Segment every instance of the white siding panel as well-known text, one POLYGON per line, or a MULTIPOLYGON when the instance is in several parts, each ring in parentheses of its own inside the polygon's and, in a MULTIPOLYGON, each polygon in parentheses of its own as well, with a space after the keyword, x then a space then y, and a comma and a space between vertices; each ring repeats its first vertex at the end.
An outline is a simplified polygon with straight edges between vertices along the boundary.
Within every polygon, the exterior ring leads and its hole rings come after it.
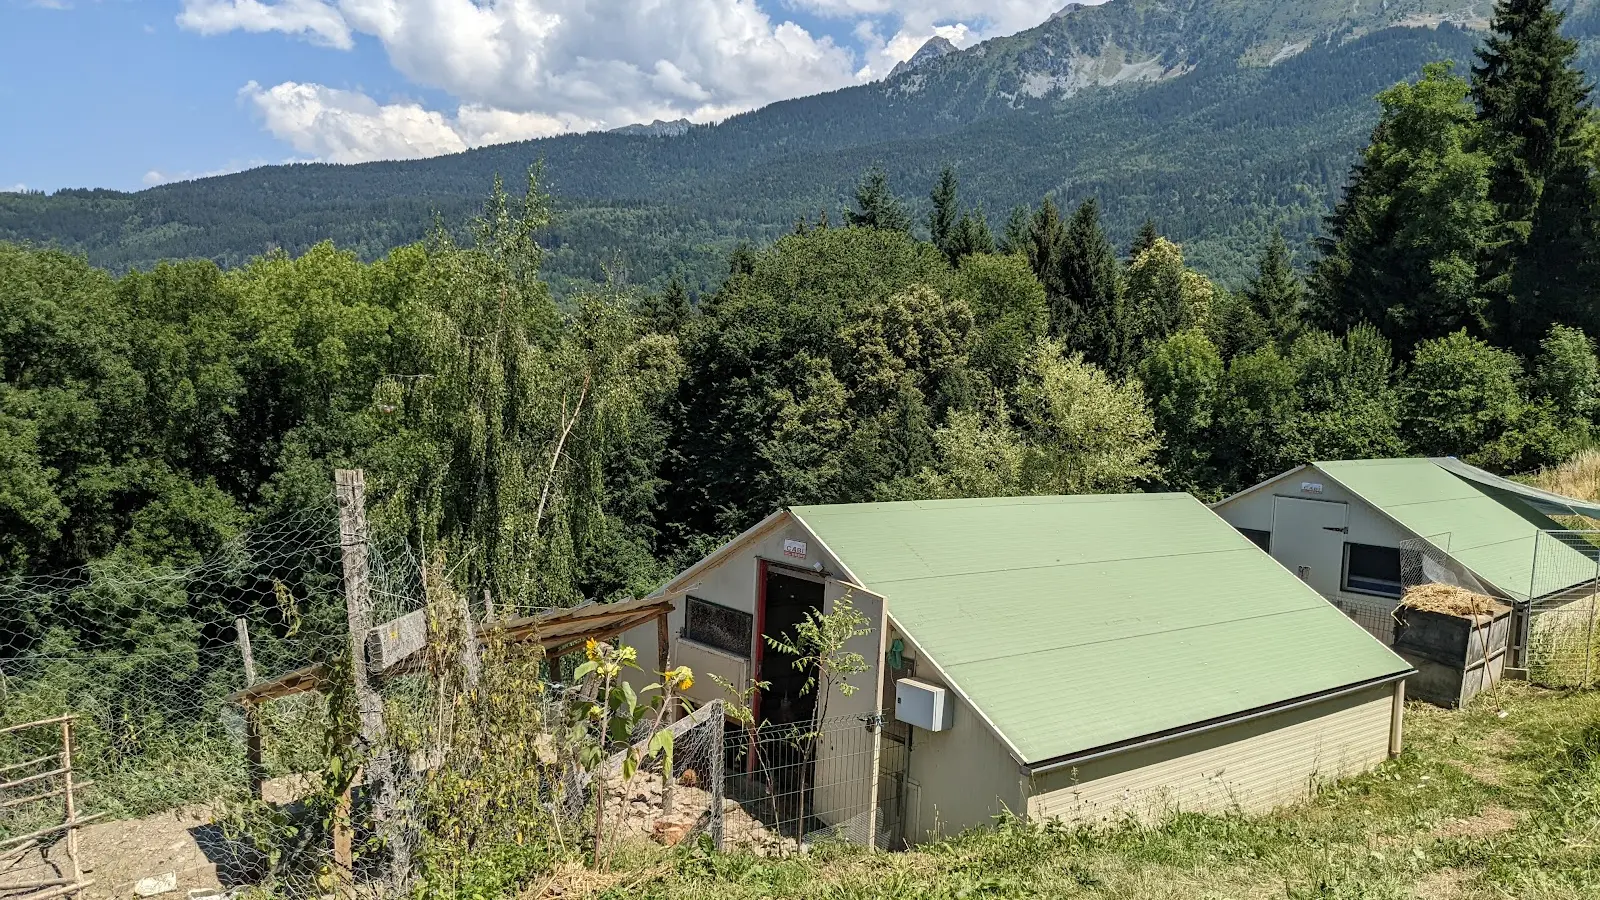
POLYGON ((1104 822, 1132 816, 1149 821, 1177 811, 1220 812, 1227 811, 1262 812, 1306 797, 1320 785, 1369 770, 1387 758, 1394 687, 1381 686, 1299 709, 1091 762, 1081 767, 1035 777, 1028 805, 1029 818, 1057 818, 1074 822, 1104 822))

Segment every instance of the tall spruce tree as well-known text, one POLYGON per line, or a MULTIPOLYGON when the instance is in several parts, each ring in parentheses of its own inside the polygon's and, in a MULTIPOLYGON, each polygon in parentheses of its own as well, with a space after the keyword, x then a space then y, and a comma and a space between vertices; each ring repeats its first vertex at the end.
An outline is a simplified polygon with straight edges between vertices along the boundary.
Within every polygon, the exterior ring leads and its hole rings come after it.
POLYGON ((1491 305, 1490 318, 1502 340, 1527 353, 1533 353, 1553 322, 1581 320, 1591 328, 1595 323, 1590 301, 1595 267, 1596 192, 1582 148, 1582 130, 1590 115, 1590 86, 1574 65, 1579 43, 1560 34, 1565 14, 1553 8, 1550 0, 1500 0, 1472 76, 1472 95, 1477 104, 1484 146, 1492 159, 1489 193, 1499 220, 1485 251, 1483 282, 1491 305))
POLYGON ((1478 148, 1478 123, 1469 99, 1470 85, 1452 73, 1451 62, 1425 65, 1420 81, 1399 84, 1378 94, 1383 113, 1353 171, 1349 188, 1326 223, 1326 235, 1318 240, 1320 257, 1313 269, 1308 317, 1312 325, 1341 334, 1364 321, 1375 325, 1402 355, 1419 342, 1465 328, 1481 330, 1483 307, 1478 260, 1495 222, 1495 209, 1488 197, 1490 160, 1478 148))
POLYGON ((1304 287, 1293 269, 1290 251, 1280 231, 1276 230, 1258 262, 1258 271, 1243 294, 1266 338, 1286 347, 1292 341, 1299 321, 1304 295, 1304 287))
POLYGON ((1057 280, 1063 290, 1059 299, 1052 307, 1052 326, 1058 328, 1057 335, 1066 338, 1071 348, 1084 354, 1088 360, 1110 371, 1121 372, 1125 364, 1125 350, 1122 280, 1116 253, 1101 225, 1098 201, 1091 197, 1078 207, 1067 226, 1060 255, 1057 280))
POLYGON ((1036 276, 1044 285, 1052 298, 1060 295, 1061 288, 1059 277, 1059 260, 1066 233, 1064 223, 1053 198, 1047 196, 1029 221, 1028 230, 1021 248, 1036 276))
POLYGON ((910 232, 911 220, 900 201, 891 190, 886 174, 881 168, 873 168, 865 174, 855 190, 856 210, 846 210, 845 216, 847 224, 851 226, 891 231, 910 232))
POLYGON ((928 219, 928 225, 931 242, 955 262, 957 258, 951 255, 951 242, 960 219, 958 181, 952 167, 945 165, 930 195, 932 206, 928 219))
POLYGON ((1003 227, 998 246, 1001 252, 1009 254, 1024 252, 1032 213, 1027 205, 1019 205, 1012 208, 1003 227))
POLYGON ((1130 248, 1129 255, 1130 260, 1136 259, 1147 250, 1154 246, 1160 235, 1159 231, 1153 219, 1147 217, 1142 224, 1130 248))
POLYGON ((964 212, 953 230, 946 253, 954 265, 967 256, 979 253, 993 253, 996 248, 996 242, 981 207, 964 212))

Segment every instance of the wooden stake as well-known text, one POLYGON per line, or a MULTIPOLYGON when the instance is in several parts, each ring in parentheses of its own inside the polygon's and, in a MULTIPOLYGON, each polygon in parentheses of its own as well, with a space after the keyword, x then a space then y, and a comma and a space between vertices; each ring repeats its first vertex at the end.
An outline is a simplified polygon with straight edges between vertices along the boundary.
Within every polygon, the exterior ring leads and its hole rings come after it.
MULTIPOLYGON (((259 801, 264 799, 265 768, 263 758, 263 733, 258 703, 250 702, 244 704, 245 724, 246 728, 247 782, 251 798, 259 801)), ((235 618, 236 640, 240 651, 246 690, 257 685, 257 675, 251 645, 247 618, 240 616, 235 618)))
POLYGON ((365 512, 364 473, 360 470, 337 470, 336 478, 344 584, 350 645, 351 674, 360 720, 360 737, 371 755, 366 762, 366 783, 375 790, 375 816, 379 831, 389 852, 391 884, 403 885, 410 868, 409 852, 397 829, 397 807, 394 774, 387 744, 382 699, 368 679, 364 642, 371 625, 369 537, 365 512))
POLYGON ((1391 713, 1389 748, 1389 754, 1391 758, 1397 757, 1402 753, 1403 745, 1403 723, 1405 696, 1405 680, 1401 679, 1395 682, 1391 713))
POLYGON ((236 640, 240 650, 246 687, 252 687, 257 683, 256 670, 251 647, 247 618, 240 616, 235 618, 236 640))
POLYGON ((354 883, 353 836, 352 813, 353 809, 352 796, 354 778, 350 784, 338 799, 334 815, 332 842, 333 846, 334 876, 337 882, 336 889, 340 895, 347 897, 355 897, 354 883))
MULTIPOLYGON (((669 671, 670 664, 668 615, 665 610, 657 619, 658 664, 660 672, 665 673, 669 671)), ((676 701, 667 711, 668 721, 675 721, 677 710, 676 701)))
POLYGON ((72 720, 68 719, 61 724, 63 745, 62 762, 64 770, 66 821, 68 825, 67 836, 67 851, 72 871, 72 878, 74 883, 82 881, 82 873, 78 855, 78 827, 72 768, 73 763, 72 750, 72 720))

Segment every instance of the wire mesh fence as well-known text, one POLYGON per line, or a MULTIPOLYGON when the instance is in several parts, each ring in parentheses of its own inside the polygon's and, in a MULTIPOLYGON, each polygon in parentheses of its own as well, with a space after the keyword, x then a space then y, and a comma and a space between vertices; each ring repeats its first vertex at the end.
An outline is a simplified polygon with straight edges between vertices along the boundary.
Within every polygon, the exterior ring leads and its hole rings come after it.
POLYGON ((897 847, 903 840, 904 777, 908 744, 887 736, 882 715, 841 717, 800 725, 771 725, 728 733, 726 745, 728 797, 738 805, 739 813, 727 828, 727 846, 764 852, 789 852, 811 843, 831 840, 886 849, 897 847))
MULTIPOLYGON (((630 837, 783 853, 819 839, 894 844, 904 769, 904 746, 885 739, 878 718, 835 720, 802 729, 728 727, 722 702, 692 712, 672 703, 637 710, 619 735, 607 728, 616 715, 594 676, 573 678, 573 657, 620 658, 623 648, 572 641, 547 647, 538 627, 494 618, 487 597, 476 604, 453 590, 443 566, 408 547, 341 532, 340 508, 329 502, 218 541, 212 553, 181 565, 149 565, 128 557, 57 575, 0 581, 0 884, 41 884, 83 897, 125 897, 137 890, 222 891, 249 886, 295 897, 413 896, 467 883, 469 848, 541 844, 603 861, 630 837), (62 748, 17 724, 68 715, 73 718, 74 811, 31 788, 57 786, 62 748), (670 758, 652 737, 671 732, 670 758), (94 883, 72 883, 80 861, 94 883)), ((657 665, 640 665, 647 682, 657 665)))
POLYGON ((1600 531, 1588 530, 1540 532, 1535 539, 1529 601, 1519 629, 1530 680, 1552 687, 1593 688, 1600 684, 1600 605, 1595 597, 1600 590, 1600 531))

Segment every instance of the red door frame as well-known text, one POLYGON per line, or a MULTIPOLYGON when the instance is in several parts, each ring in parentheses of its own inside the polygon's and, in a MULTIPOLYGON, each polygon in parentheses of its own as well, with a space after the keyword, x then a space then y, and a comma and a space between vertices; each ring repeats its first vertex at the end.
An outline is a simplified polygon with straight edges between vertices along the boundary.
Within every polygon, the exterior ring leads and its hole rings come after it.
MULTIPOLYGON (((755 608, 755 628, 751 680, 752 684, 759 682, 764 658, 764 642, 763 637, 766 614, 768 563, 765 559, 758 559, 757 586, 755 608)), ((759 726, 762 696, 760 690, 754 690, 752 694, 751 709, 753 721, 759 726)))

